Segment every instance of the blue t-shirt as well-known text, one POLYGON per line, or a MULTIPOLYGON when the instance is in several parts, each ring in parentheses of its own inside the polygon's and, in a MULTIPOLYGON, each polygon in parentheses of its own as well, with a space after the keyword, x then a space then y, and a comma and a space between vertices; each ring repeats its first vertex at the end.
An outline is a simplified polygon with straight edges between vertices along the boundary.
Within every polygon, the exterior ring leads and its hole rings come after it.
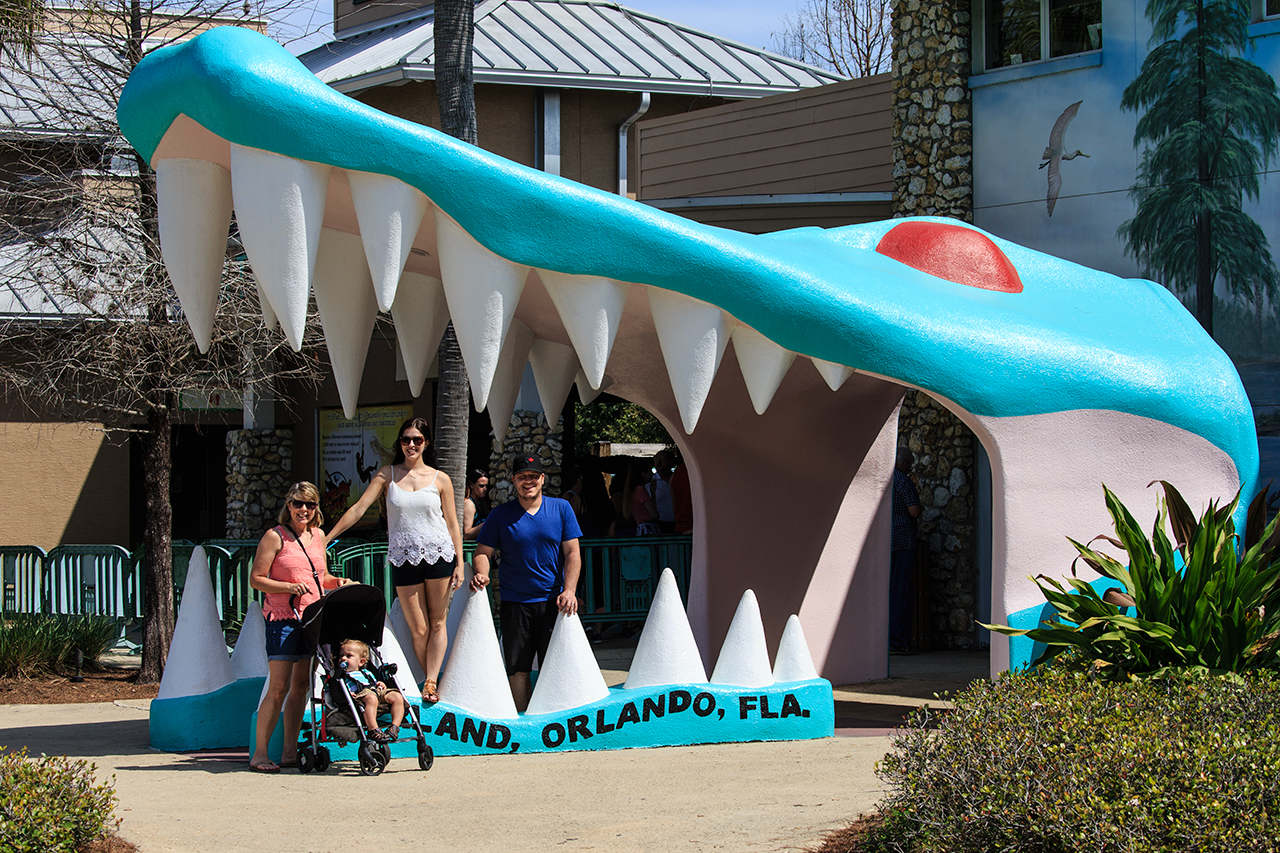
POLYGON ((570 503, 562 499, 544 496, 538 512, 534 515, 528 514, 516 499, 492 509, 478 535, 476 543, 494 548, 501 553, 500 582, 502 600, 522 603, 546 601, 557 596, 563 588, 563 575, 561 563, 561 543, 583 536, 570 503))

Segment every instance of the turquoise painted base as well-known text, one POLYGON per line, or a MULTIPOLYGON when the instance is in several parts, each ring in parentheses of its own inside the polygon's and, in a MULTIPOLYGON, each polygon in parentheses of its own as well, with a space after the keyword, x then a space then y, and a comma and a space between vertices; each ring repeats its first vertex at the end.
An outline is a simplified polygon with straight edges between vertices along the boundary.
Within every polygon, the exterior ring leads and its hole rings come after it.
MULTIPOLYGON (((1014 671, 1028 667, 1047 649, 1043 643, 1036 642, 1024 636, 1008 637, 1009 647, 1009 670, 1014 671)), ((1056 618, 1057 610, 1051 603, 1046 603, 1009 614, 1007 623, 1009 627, 1022 630, 1030 630, 1038 628, 1044 623, 1056 618)), ((1100 596, 1110 588, 1121 588, 1122 584, 1109 578, 1101 577, 1089 583, 1100 596)))
POLYGON ((259 677, 239 680, 209 694, 153 700, 150 706, 149 726, 151 746, 156 749, 172 752, 245 746, 245 723, 255 712, 266 679, 259 677))
MULTIPOLYGON (((636 690, 612 689, 607 697, 595 703, 558 713, 499 720, 486 719, 443 702, 425 706, 420 713, 426 741, 437 756, 473 755, 639 748, 735 742, 816 739, 834 734, 834 704, 831 684, 822 678, 752 690, 714 685, 676 685, 636 690)), ((333 760, 356 760, 358 745, 326 743, 333 760)), ((393 758, 416 757, 417 744, 411 741, 391 745, 393 758)), ((412 729, 405 727, 401 736, 411 736, 412 729)))

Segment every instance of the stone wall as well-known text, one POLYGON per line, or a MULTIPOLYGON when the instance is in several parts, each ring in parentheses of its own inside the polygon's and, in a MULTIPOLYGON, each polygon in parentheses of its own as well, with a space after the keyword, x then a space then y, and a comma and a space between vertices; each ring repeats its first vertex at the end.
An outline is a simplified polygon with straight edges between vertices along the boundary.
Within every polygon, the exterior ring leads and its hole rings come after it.
POLYGON ((929 572, 927 593, 930 622, 925 633, 932 648, 971 649, 978 645, 975 625, 977 576, 975 523, 977 518, 975 497, 977 440, 973 433, 945 407, 922 392, 911 390, 906 395, 899 416, 899 446, 906 446, 916 457, 911 477, 917 488, 923 509, 919 526, 921 550, 926 554, 929 572))
POLYGON ((227 435, 227 486, 226 537, 236 539, 257 539, 276 522, 284 492, 292 482, 292 431, 287 429, 246 430, 230 431, 227 435))
POLYGON ((894 216, 938 215, 973 221, 972 125, 971 97, 966 83, 971 71, 970 48, 970 0, 896 0, 891 17, 895 42, 892 70, 894 83, 893 112, 894 216))
POLYGON ((514 497, 511 479, 511 460, 517 453, 537 454, 543 466, 547 477, 544 487, 544 495, 559 496, 562 490, 561 478, 562 438, 561 421, 553 428, 548 427, 545 417, 539 411, 517 410, 514 414, 504 443, 500 445, 494 442, 489 469, 490 479, 489 497, 493 507, 508 501, 514 497))
MULTIPOLYGON (((973 221, 972 123, 971 96, 966 82, 971 72, 970 0, 896 0, 891 17, 895 43, 892 72, 894 82, 893 105, 894 216, 937 215, 973 221)), ((919 530, 929 569, 928 610, 932 619, 926 633, 932 647, 950 649, 976 648, 977 636, 974 623, 977 581, 974 490, 977 440, 970 430, 944 407, 920 391, 908 391, 900 413, 898 444, 912 450, 917 459, 913 474, 924 509, 919 530)))

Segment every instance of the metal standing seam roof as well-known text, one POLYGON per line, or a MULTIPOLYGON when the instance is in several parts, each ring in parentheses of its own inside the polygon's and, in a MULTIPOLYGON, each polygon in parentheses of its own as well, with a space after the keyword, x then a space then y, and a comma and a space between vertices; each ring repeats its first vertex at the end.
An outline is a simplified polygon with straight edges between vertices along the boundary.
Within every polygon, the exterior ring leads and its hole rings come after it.
MULTIPOLYGON (((475 9, 474 81, 484 83, 752 98, 841 81, 845 77, 616 4, 599 0, 482 0, 475 9)), ((421 16, 397 22, 324 45, 302 55, 299 59, 323 81, 345 94, 402 80, 434 79, 433 12, 427 8, 421 16)))
POLYGON ((89 36, 62 34, 57 37, 43 39, 30 57, 8 45, 0 47, 0 137, 8 138, 108 136, 115 135, 115 95, 125 76, 123 60, 109 44, 89 36), (70 42, 76 42, 74 49, 67 49, 70 42))

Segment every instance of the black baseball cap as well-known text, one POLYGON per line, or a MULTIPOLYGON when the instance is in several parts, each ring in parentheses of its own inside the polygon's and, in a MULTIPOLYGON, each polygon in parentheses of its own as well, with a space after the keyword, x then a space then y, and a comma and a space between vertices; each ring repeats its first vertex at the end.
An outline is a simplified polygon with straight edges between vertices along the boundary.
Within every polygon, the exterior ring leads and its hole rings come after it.
POLYGON ((544 472, 542 465, 537 456, 528 454, 522 454, 514 457, 512 467, 512 476, 527 471, 532 471, 540 474, 544 472))

